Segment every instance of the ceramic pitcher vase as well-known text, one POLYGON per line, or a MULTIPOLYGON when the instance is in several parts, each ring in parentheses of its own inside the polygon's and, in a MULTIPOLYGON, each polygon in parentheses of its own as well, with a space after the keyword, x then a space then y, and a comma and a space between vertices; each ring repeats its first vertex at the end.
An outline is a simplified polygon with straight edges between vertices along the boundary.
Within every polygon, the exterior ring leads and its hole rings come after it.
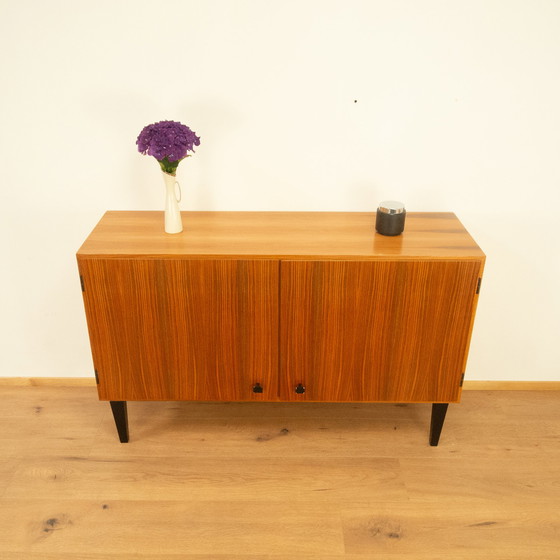
POLYGON ((180 186, 176 178, 176 176, 163 172, 163 177, 166 189, 165 202, 165 209, 164 213, 165 217, 165 233, 174 234, 182 232, 183 228, 179 204, 181 197, 181 193, 180 186))

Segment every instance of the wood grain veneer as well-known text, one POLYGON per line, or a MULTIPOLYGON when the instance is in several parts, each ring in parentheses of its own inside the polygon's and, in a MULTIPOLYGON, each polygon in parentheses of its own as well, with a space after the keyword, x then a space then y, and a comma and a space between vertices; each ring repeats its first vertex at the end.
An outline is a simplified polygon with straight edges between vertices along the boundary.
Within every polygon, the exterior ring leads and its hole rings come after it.
POLYGON ((163 212, 120 212, 112 211, 106 213, 78 252, 78 257, 101 258, 123 257, 138 258, 191 258, 195 256, 202 258, 282 258, 322 260, 346 258, 355 259, 414 259, 421 258, 482 259, 484 254, 453 213, 407 213, 405 232, 397 237, 382 236, 375 232, 375 214, 366 212, 182 212, 184 232, 172 235, 163 233, 163 212))
MULTIPOLYGON (((183 212, 184 232, 172 235, 163 232, 163 212, 107 212, 77 253, 100 399, 118 402, 119 418, 125 418, 123 400, 278 401, 361 401, 446 403, 459 402, 485 256, 453 213, 408 213, 404 233, 394 238, 376 234, 374 212, 183 212)), ((432 416, 432 424, 443 424, 442 406, 434 407, 440 416, 432 416)), ((437 436, 429 442, 437 446, 437 436)))
MULTIPOLYGON (((560 391, 560 382, 556 381, 494 381, 472 380, 465 380, 462 389, 464 391, 525 391, 529 392, 540 391, 560 391)), ((80 387, 94 387, 96 384, 94 377, 0 377, 0 386, 25 387, 59 387, 63 388, 80 387)))
POLYGON ((474 261, 355 262, 283 261, 281 295, 281 398, 285 400, 429 402, 456 402, 459 398, 461 376, 464 371, 473 308, 481 264, 474 261), (292 388, 301 382, 307 389, 304 394, 296 394, 292 388))
POLYGON ((278 302, 278 261, 102 259, 86 259, 79 262, 84 285, 84 299, 94 364, 98 373, 100 398, 107 400, 256 400, 276 397, 277 362, 278 302), (252 393, 254 381, 259 381, 264 390, 261 394, 252 393))

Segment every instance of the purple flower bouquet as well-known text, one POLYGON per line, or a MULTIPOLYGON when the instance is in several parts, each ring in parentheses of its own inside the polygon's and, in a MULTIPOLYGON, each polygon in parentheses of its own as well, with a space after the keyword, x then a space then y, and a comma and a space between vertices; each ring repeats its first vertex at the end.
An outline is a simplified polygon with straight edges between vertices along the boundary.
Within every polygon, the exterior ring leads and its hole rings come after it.
POLYGON ((163 121, 148 125, 141 131, 136 142, 139 152, 145 155, 150 155, 155 157, 159 163, 163 172, 175 176, 178 165, 181 160, 187 157, 189 151, 194 151, 194 146, 200 145, 200 138, 187 126, 175 121, 163 121))
POLYGON ((176 179, 176 170, 181 160, 188 156, 188 151, 194 151, 194 146, 200 145, 200 138, 188 127, 178 122, 172 121, 162 121, 146 126, 140 133, 136 142, 140 153, 154 156, 158 161, 163 172, 163 177, 166 189, 165 208, 164 214, 165 218, 165 233, 175 234, 183 231, 181 212, 178 204, 181 199, 181 191, 180 186, 176 179), (177 188, 179 193, 178 199, 176 192, 177 188))

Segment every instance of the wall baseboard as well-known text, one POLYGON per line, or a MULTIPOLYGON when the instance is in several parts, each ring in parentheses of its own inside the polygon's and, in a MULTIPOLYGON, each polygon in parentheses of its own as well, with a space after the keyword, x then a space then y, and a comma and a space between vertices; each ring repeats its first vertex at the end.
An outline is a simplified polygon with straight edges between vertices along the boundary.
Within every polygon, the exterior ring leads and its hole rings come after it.
POLYGON ((492 390, 496 391, 500 390, 519 391, 556 391, 560 390, 560 381, 491 381, 465 380, 463 386, 463 390, 492 390))
MULTIPOLYGON (((477 390, 498 391, 502 390, 517 391, 560 391, 560 381, 493 381, 465 380, 463 390, 477 390)), ((0 386, 48 386, 71 387, 94 387, 96 384, 94 377, 0 377, 0 386)))
POLYGON ((95 378, 85 377, 0 377, 0 386, 45 386, 76 387, 95 386, 96 384, 95 378))

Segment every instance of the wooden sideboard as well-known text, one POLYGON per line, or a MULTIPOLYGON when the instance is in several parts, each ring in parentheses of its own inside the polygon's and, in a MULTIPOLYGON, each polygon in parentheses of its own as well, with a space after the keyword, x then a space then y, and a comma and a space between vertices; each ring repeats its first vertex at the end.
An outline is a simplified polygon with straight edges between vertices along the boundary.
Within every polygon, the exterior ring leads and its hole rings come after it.
POLYGON ((164 234, 162 212, 110 212, 106 213, 77 253, 77 257, 99 398, 110 402, 121 442, 128 441, 127 400, 286 401, 433 403, 429 444, 437 446, 449 402, 459 402, 485 256, 453 213, 407 213, 405 233, 393 238, 375 233, 375 213, 357 212, 182 212, 184 232, 174 235, 164 234))

